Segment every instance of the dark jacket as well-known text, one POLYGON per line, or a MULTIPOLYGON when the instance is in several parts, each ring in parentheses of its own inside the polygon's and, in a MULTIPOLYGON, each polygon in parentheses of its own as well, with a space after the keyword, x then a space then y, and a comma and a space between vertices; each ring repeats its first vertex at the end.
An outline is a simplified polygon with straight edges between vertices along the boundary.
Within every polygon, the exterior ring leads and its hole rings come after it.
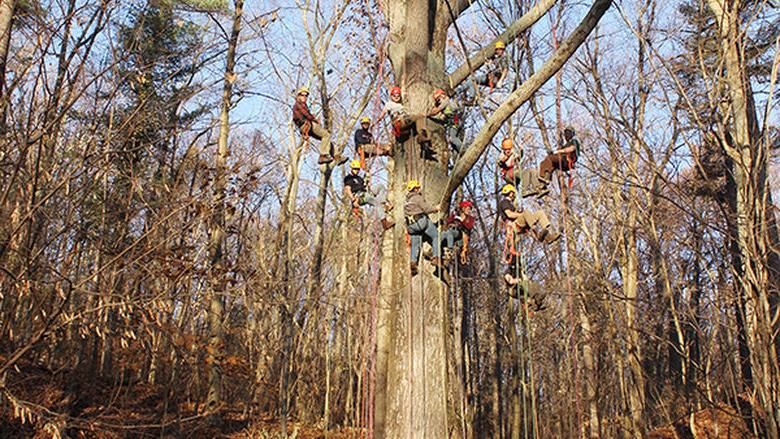
POLYGON ((292 118, 296 126, 300 127, 307 121, 315 121, 316 119, 310 112, 308 108, 307 104, 297 101, 296 101, 293 107, 293 114, 292 118))
POLYGON ((355 131, 354 136, 355 148, 357 149, 359 146, 364 145, 373 144, 373 136, 369 130, 361 127, 355 131))

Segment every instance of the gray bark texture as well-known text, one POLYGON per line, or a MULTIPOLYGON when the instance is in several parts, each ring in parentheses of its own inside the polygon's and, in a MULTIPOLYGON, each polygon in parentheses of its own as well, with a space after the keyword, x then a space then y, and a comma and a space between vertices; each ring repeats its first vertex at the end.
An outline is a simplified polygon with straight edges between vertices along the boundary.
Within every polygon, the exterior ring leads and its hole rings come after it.
MULTIPOLYGON (((396 225, 392 233, 392 243, 388 242, 391 233, 386 234, 383 252, 377 347, 377 387, 374 435, 381 438, 445 438, 461 429, 448 415, 458 410, 447 405, 448 378, 447 370, 446 339, 447 335, 446 308, 447 285, 433 273, 433 267, 421 259, 420 274, 411 278, 409 267, 409 251, 405 242, 405 224, 402 209, 406 182, 411 179, 419 179, 427 201, 446 210, 451 195, 483 152, 501 125, 573 55, 611 4, 611 0, 595 0, 591 9, 570 37, 541 69, 508 98, 488 120, 474 143, 459 161, 451 177, 446 170, 448 148, 441 128, 430 122, 427 127, 438 155, 437 162, 420 159, 419 145, 411 139, 397 149, 392 161, 390 197, 396 207, 393 212, 396 225)), ((456 85, 466 79, 470 71, 481 66, 492 52, 493 44, 483 49, 448 77, 445 71, 446 28, 452 23, 450 9, 459 14, 468 7, 460 2, 405 0, 385 3, 385 15, 389 25, 388 52, 397 85, 401 87, 404 101, 411 113, 418 114, 427 111, 431 92, 436 88, 456 85)), ((554 0, 542 0, 526 14, 513 23, 499 38, 509 44, 554 5, 554 0)))
POLYGON ((232 86, 236 78, 234 73, 236 53, 243 9, 243 0, 236 0, 232 30, 228 46, 220 116, 220 127, 215 165, 214 200, 209 229, 210 286, 209 295, 209 341, 207 359, 209 366, 209 384, 207 400, 207 406, 211 411, 218 407, 222 398, 222 377, 221 362, 224 349, 223 338, 223 314, 224 310, 223 295, 226 283, 224 262, 225 216, 225 196, 227 164, 227 158, 229 154, 229 112, 231 105, 232 86))

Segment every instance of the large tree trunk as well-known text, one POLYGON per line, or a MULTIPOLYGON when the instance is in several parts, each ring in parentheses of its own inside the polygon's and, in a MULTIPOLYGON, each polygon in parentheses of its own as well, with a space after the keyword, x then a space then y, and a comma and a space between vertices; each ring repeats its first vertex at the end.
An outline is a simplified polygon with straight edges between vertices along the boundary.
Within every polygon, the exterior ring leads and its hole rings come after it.
POLYGON ((236 78, 234 71, 236 52, 241 23, 243 0, 235 0, 235 9, 231 34, 228 47, 220 116, 220 127, 215 165, 215 174, 212 209, 209 227, 210 286, 209 291, 209 340, 207 356, 207 363, 209 367, 209 380, 207 406, 209 410, 217 409, 222 400, 222 378, 221 361, 224 350, 222 325, 224 306, 222 297, 226 286, 226 272, 224 264, 225 214, 225 196, 227 164, 227 158, 229 154, 229 113, 231 105, 232 86, 236 78))
POLYGON ((765 421, 768 437, 778 437, 780 433, 780 374, 777 342, 773 335, 778 323, 772 321, 776 310, 778 278, 777 231, 771 204, 771 194, 767 189, 767 163, 769 148, 761 139, 745 57, 744 32, 740 25, 740 14, 744 5, 739 1, 708 0, 717 21, 721 45, 721 55, 724 61, 727 102, 721 106, 721 123, 718 134, 721 144, 732 161, 736 192, 737 236, 742 266, 738 271, 742 277, 740 281, 745 308, 745 320, 755 388, 759 402, 765 412, 765 421))
MULTIPOLYGON (((409 437, 446 438, 451 429, 448 423, 447 390, 445 301, 446 285, 432 273, 432 266, 423 261, 419 275, 411 278, 409 268, 409 252, 405 243, 404 219, 402 209, 405 183, 412 178, 421 180, 426 199, 433 204, 447 206, 451 195, 484 150, 503 122, 562 66, 584 40, 610 5, 611 0, 596 0, 583 21, 536 75, 511 96, 488 121, 476 141, 459 161, 451 178, 447 174, 448 149, 440 127, 430 123, 427 127, 434 140, 433 145, 438 154, 437 162, 421 160, 419 146, 413 139, 396 149, 392 174, 390 196, 397 207, 394 211, 393 250, 383 252, 383 276, 391 276, 389 280, 383 278, 380 304, 390 307, 381 313, 378 346, 379 353, 378 388, 382 389, 382 382, 386 380, 386 394, 377 393, 377 411, 386 410, 376 416, 375 431, 378 437, 398 438, 409 437), (389 323, 390 331, 383 330, 389 323)), ((444 70, 447 27, 451 24, 450 5, 443 1, 408 0, 387 3, 385 13, 389 27, 389 54, 397 84, 401 86, 407 110, 417 114, 426 112, 430 94, 434 88, 454 87, 458 84, 448 80, 444 70)), ((516 38, 521 28, 517 23, 524 20, 526 28, 537 19, 524 16, 512 25, 511 35, 507 35, 507 43, 516 38)), ((543 2, 529 14, 537 14, 549 8, 551 2, 543 2)), ((469 70, 479 68, 485 60, 480 58, 470 62, 469 70)), ((455 16, 469 6, 465 4, 453 8, 455 16)))
MULTIPOLYGON (((403 212, 404 187, 407 180, 414 178, 421 180, 424 194, 429 202, 437 204, 441 201, 441 189, 446 181, 446 151, 440 130, 436 130, 434 144, 439 154, 439 162, 424 162, 419 156, 419 145, 412 139, 396 151, 392 180, 395 222, 393 251, 383 254, 383 259, 392 258, 392 272, 383 274, 392 276, 392 282, 383 282, 382 296, 399 298, 392 309, 393 329, 388 340, 390 356, 393 360, 388 366, 384 438, 416 437, 444 438, 448 436, 445 337, 445 284, 431 273, 433 268, 423 261, 419 276, 411 278, 409 270, 409 254, 406 247, 403 212)), ((409 0, 406 4, 399 2, 390 5, 389 17, 391 46, 389 52, 395 75, 403 90, 406 104, 412 113, 422 113, 427 110, 428 98, 435 85, 444 80, 443 59, 445 39, 434 41, 432 22, 436 14, 427 0, 409 0)), ((383 268, 391 265, 383 262, 383 268)))

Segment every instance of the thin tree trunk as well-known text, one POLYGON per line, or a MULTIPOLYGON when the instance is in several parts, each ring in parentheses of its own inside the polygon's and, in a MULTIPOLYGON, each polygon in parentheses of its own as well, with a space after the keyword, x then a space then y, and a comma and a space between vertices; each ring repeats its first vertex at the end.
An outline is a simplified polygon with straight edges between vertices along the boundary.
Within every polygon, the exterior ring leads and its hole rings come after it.
POLYGON ((750 79, 747 75, 747 61, 745 55, 744 33, 741 27, 742 1, 708 0, 715 16, 721 43, 721 54, 724 60, 727 102, 721 106, 723 122, 718 133, 723 147, 733 161, 736 186, 736 216, 739 248, 741 255, 741 283, 745 307, 745 321, 753 371, 754 383, 759 402, 765 413, 766 432, 769 437, 778 437, 780 433, 780 363, 774 332, 777 323, 773 321, 779 282, 777 246, 777 230, 767 231, 767 223, 775 226, 774 213, 768 208, 772 193, 767 190, 767 175, 768 145, 761 141, 750 79))
POLYGON ((0 117, 0 134, 5 133, 6 111, 8 107, 4 102, 6 89, 6 75, 8 52, 10 45, 10 37, 13 24, 13 18, 16 0, 0 0, 0 107, 2 110, 0 117))
POLYGON ((221 363, 224 353, 223 330, 224 295, 226 284, 226 271, 224 250, 226 214, 225 192, 227 180, 227 158, 229 154, 229 116, 233 85, 236 79, 234 69, 243 9, 243 0, 235 0, 232 30, 228 44, 220 116, 220 125, 217 152, 215 159, 215 173, 212 211, 209 220, 209 258, 210 262, 209 291, 209 339, 207 355, 207 362, 209 369, 207 404, 207 410, 217 410, 222 401, 222 374, 221 363))

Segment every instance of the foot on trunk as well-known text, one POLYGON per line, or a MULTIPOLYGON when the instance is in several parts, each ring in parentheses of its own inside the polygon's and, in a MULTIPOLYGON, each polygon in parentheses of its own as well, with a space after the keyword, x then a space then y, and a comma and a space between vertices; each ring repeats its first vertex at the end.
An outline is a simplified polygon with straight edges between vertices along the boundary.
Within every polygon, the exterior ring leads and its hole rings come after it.
POLYGON ((340 155, 342 154, 336 154, 333 159, 334 160, 335 160, 337 165, 342 165, 348 161, 348 158, 345 156, 340 155))
POLYGON ((394 221, 388 218, 383 218, 381 221, 382 226, 384 231, 391 229, 394 225, 395 224, 394 221))

